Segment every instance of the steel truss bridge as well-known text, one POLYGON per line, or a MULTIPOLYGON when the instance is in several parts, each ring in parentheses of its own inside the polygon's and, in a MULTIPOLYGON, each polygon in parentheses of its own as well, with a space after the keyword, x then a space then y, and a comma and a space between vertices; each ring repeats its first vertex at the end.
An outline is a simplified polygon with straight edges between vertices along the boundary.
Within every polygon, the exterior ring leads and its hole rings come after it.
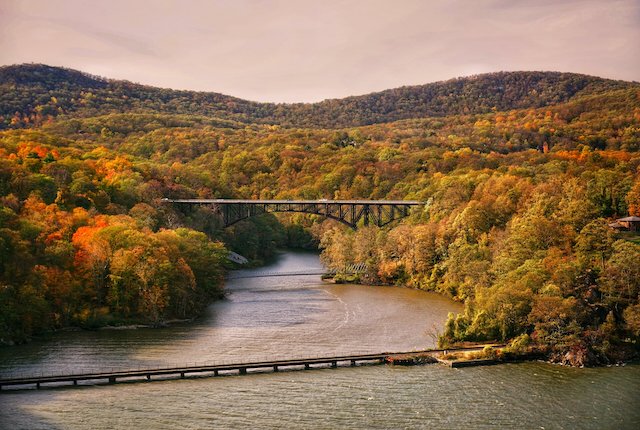
POLYGON ((164 198, 163 202, 177 205, 198 206, 208 206, 221 215, 225 228, 242 220, 267 213, 282 212, 296 212, 317 215, 336 220, 354 229, 361 225, 366 226, 373 225, 381 227, 408 216, 412 206, 420 206, 424 203, 417 201, 388 200, 251 200, 215 199, 170 199, 164 198))

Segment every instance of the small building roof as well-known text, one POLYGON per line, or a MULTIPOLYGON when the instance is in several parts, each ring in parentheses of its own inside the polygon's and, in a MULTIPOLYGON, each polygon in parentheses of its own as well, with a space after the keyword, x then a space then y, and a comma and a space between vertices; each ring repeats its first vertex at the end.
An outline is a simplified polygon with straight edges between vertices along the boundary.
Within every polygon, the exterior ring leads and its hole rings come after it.
POLYGON ((625 229, 627 228, 623 225, 617 222, 614 222, 607 225, 611 228, 618 229, 625 229))
POLYGON ((617 220, 617 222, 623 221, 624 222, 640 222, 640 217, 634 216, 630 216, 628 217, 622 218, 617 220))

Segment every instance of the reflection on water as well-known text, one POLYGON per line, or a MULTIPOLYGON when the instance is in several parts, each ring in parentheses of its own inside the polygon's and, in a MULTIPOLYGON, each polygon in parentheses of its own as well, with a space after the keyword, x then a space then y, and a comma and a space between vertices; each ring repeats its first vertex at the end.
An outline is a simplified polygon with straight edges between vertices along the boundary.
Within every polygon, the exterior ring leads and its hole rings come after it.
MULTIPOLYGON (((640 365, 615 368, 573 369, 536 363, 452 370, 435 364, 408 368, 383 366, 289 372, 105 386, 5 393, 0 396, 0 429, 72 429, 121 428, 157 429, 246 428, 533 428, 635 429, 640 427, 640 365)), ((0 371, 6 374, 14 372, 55 372, 104 367, 140 367, 179 363, 244 361, 353 352, 399 351, 433 346, 435 330, 441 327, 448 311, 460 311, 460 305, 438 296, 408 289, 324 284, 315 276, 235 279, 228 284, 229 299, 213 304, 198 322, 161 329, 118 330, 60 333, 45 341, 0 350, 0 371)), ((321 266, 316 254, 286 253, 273 265, 250 273, 310 270, 321 266)))

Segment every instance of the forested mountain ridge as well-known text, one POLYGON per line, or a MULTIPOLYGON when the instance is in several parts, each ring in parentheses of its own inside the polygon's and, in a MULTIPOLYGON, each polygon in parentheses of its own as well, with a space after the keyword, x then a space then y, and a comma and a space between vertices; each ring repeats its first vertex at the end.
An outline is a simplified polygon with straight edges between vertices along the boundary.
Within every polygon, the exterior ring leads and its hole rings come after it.
POLYGON ((25 64, 0 67, 0 128, 15 128, 41 124, 58 116, 85 117, 111 113, 136 112, 199 115, 249 123, 273 124, 290 127, 339 128, 390 122, 403 119, 485 113, 515 109, 536 108, 561 103, 581 97, 621 89, 640 88, 638 83, 611 80, 573 73, 547 72, 499 72, 415 86, 407 86, 364 95, 311 103, 278 104, 253 102, 213 92, 182 91, 152 87, 120 80, 111 80, 64 68, 35 64, 25 64))

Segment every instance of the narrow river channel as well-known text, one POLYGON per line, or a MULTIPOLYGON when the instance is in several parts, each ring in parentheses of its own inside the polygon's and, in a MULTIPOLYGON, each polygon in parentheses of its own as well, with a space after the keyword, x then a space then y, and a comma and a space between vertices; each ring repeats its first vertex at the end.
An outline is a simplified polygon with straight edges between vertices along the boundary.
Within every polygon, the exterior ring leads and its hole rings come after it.
MULTIPOLYGON (((180 380, 72 388, 4 392, 0 396, 0 429, 65 429, 126 428, 150 429, 207 428, 547 428, 636 428, 640 427, 640 365, 593 369, 570 369, 539 362, 453 370, 437 365, 412 367, 370 366, 180 380)), ((440 330, 448 312, 461 310, 460 305, 434 294, 399 288, 325 284, 315 275, 278 277, 258 277, 229 280, 227 284, 228 299, 210 305, 207 314, 196 322, 157 329, 81 331, 57 333, 48 340, 0 350, 0 374, 53 373, 116 368, 120 369, 198 363, 218 363, 420 349, 434 346, 436 332, 440 330)), ((244 275, 312 270, 322 267, 316 254, 286 252, 268 267, 243 271, 244 275)))

